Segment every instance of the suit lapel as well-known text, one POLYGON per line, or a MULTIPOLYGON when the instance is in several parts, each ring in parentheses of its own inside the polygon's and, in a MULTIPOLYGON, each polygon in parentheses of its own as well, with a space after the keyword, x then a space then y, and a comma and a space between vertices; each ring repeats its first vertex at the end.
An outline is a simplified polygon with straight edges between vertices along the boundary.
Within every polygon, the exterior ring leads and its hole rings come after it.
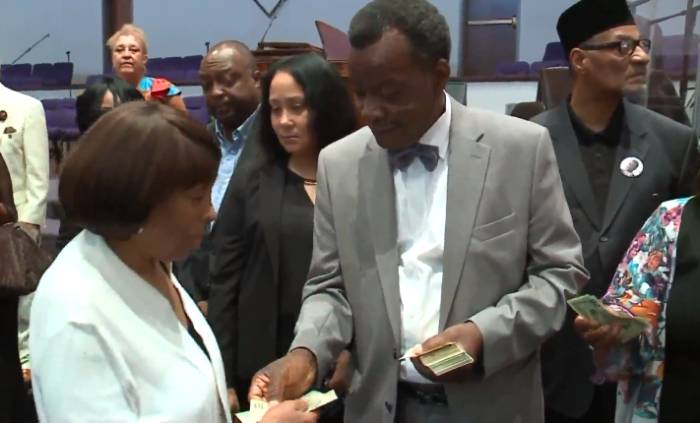
POLYGON ((484 135, 479 129, 478 122, 470 116, 467 109, 453 101, 450 133, 445 234, 443 262, 443 275, 441 293, 441 306, 439 327, 441 331, 445 328, 464 269, 472 232, 477 214, 488 168, 491 150, 488 146, 478 143, 484 135))
POLYGON ((379 147, 373 139, 368 144, 369 149, 360 160, 360 192, 365 193, 366 199, 367 213, 377 267, 388 315, 395 339, 395 344, 399 345, 401 341, 401 307, 398 269, 399 265, 399 257, 397 243, 397 221, 394 184, 392 171, 387 156, 387 152, 379 147))
POLYGON ((246 163, 251 160, 254 160, 258 155, 259 148, 257 116, 251 123, 249 127, 244 136, 244 144, 241 151, 239 159, 239 163, 246 163))
POLYGON ((281 166, 274 166, 268 170, 260 171, 260 179, 259 198, 260 204, 259 217, 272 267, 273 278, 274 286, 277 286, 279 279, 279 254, 280 232, 279 232, 285 180, 284 171, 281 166))
POLYGON ((600 229, 601 221, 599 212, 589 178, 580 153, 577 137, 572 126, 566 103, 556 107, 552 125, 546 125, 551 136, 562 180, 569 187, 576 198, 590 221, 596 229, 600 229))
MULTIPOLYGON (((629 139, 623 138, 622 142, 618 148, 616 155, 616 166, 628 157, 636 157, 643 163, 649 148, 649 142, 647 138, 648 132, 645 126, 644 117, 640 115, 636 108, 639 107, 625 101, 626 130, 629 130, 629 139)), ((614 168, 613 174, 609 191, 601 233, 605 233, 612 223, 615 217, 622 205, 633 184, 637 178, 629 177, 624 176, 618 168, 614 168)))

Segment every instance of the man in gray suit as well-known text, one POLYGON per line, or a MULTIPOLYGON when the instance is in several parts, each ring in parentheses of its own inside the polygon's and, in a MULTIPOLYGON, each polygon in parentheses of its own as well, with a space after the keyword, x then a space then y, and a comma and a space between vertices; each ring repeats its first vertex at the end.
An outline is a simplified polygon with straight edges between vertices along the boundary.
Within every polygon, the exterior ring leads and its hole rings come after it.
POLYGON ((249 396, 275 401, 298 397, 314 385, 349 344, 355 369, 345 408, 346 423, 417 422, 538 423, 544 421, 538 349, 542 343, 562 326, 567 303, 587 283, 579 240, 573 228, 548 132, 535 124, 499 114, 465 108, 443 91, 450 74, 450 33, 445 18, 426 0, 374 0, 356 14, 348 31, 352 48, 347 63, 366 127, 323 150, 319 158, 313 256, 295 340, 288 355, 262 369, 253 380, 249 396), (437 377, 415 359, 400 362, 399 358, 413 347, 425 350, 454 341, 476 360, 473 364, 437 377))

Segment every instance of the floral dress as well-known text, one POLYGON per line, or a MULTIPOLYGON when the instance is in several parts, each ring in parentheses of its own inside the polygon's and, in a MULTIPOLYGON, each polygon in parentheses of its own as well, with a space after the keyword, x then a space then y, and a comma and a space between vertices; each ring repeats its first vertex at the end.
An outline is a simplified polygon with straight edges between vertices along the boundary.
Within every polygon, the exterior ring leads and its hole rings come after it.
POLYGON ((147 101, 154 101, 165 102, 168 98, 176 96, 181 94, 181 90, 174 85, 169 81, 163 78, 144 77, 140 82, 137 88, 144 96, 147 101))
POLYGON ((608 380, 618 382, 616 423, 649 423, 658 421, 660 395, 662 386, 666 340, 666 299, 672 285, 676 261, 676 246, 683 210, 690 198, 663 202, 639 231, 617 269, 612 283, 603 299, 603 303, 631 315, 648 319, 651 324, 650 329, 611 352, 606 358, 597 358, 598 369, 603 372, 608 380))

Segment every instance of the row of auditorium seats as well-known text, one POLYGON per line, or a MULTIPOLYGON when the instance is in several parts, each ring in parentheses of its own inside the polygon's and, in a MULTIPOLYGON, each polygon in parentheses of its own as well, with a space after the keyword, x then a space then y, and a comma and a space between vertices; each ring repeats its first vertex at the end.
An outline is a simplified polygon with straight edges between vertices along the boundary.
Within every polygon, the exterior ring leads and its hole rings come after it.
MULTIPOLYGON (((73 64, 69 62, 52 63, 4 65, 0 68, 0 77, 4 84, 15 89, 28 90, 70 85, 73 77, 73 64)), ((697 70, 698 58, 698 47, 700 43, 700 35, 694 33, 692 38, 687 43, 682 35, 662 36, 655 40, 655 54, 663 58, 663 63, 659 68, 667 72, 676 72, 681 70, 684 54, 688 54, 689 69, 693 71, 697 70)), ((150 74, 165 78, 177 84, 186 85, 199 84, 198 72, 203 56, 198 54, 184 57, 170 57, 150 59, 147 64, 150 74)), ((522 61, 501 63, 495 73, 503 75, 515 75, 540 74, 543 69, 566 66, 567 62, 566 54, 560 42, 551 42, 546 45, 542 60, 530 64, 522 61)), ((94 75, 88 78, 87 84, 98 76, 94 75)))
POLYGON ((2 65, 0 68, 0 77, 3 84, 13 89, 20 90, 32 90, 44 88, 50 88, 71 85, 73 76, 74 66, 72 62, 61 62, 57 63, 22 64, 10 65, 2 65))
MULTIPOLYGON (((0 80, 4 85, 17 90, 36 90, 44 88, 50 88, 68 86, 72 84, 74 69, 73 62, 60 62, 58 63, 51 63, 3 65, 0 68, 0 80)), ((150 74, 166 78, 176 83, 183 84, 199 84, 198 72, 203 56, 199 55, 183 57, 170 57, 149 59, 147 66, 150 74)))
MULTIPOLYGON (((199 55, 192 55, 194 56, 160 58, 150 59, 147 63, 148 74, 167 79, 177 85, 200 85, 199 74, 199 69, 204 56, 199 55)), ((102 75, 89 75, 86 81, 87 85, 102 75)))
MULTIPOLYGON (((660 37, 658 47, 655 51, 655 57, 662 57, 661 64, 658 68, 666 72, 680 72, 683 68, 684 52, 688 51, 688 70, 692 72, 696 71, 698 67, 698 47, 700 44, 700 35, 694 34, 689 43, 687 51, 683 35, 672 35, 664 37, 660 37)), ((517 75, 540 74, 543 69, 568 66, 566 54, 560 42, 551 42, 546 45, 542 60, 531 64, 522 61, 514 62, 504 62, 499 64, 495 72, 500 75, 517 75)))
MULTIPOLYGON (((700 35, 694 33, 688 43, 688 49, 685 48, 685 39, 683 35, 671 35, 663 37, 656 41, 654 48, 658 48, 654 53, 668 57, 681 57, 685 54, 695 58, 697 63, 698 50, 700 43, 700 35)), ((542 62, 563 61, 567 61, 566 53, 560 42, 551 42, 546 45, 542 60, 542 62)))
MULTIPOLYGON (((543 69, 562 67, 568 67, 567 60, 551 60, 549 61, 541 61, 530 64, 526 62, 503 62, 498 65, 496 71, 496 75, 519 75, 540 74, 543 69)), ((670 56, 662 56, 663 59, 661 69, 666 72, 681 72, 683 69, 683 55, 674 55, 670 56)), ((688 72, 695 72, 698 68, 698 55, 688 55, 688 72)))
MULTIPOLYGON (((75 120, 76 116, 75 105, 76 100, 73 98, 65 98, 63 99, 46 99, 42 101, 46 116, 48 130, 50 139, 55 141, 62 140, 70 140, 77 139, 79 135, 78 129, 75 120)), ((209 121, 209 116, 203 96, 194 96, 192 97, 184 97, 184 101, 189 113, 192 117, 206 125, 209 121)))

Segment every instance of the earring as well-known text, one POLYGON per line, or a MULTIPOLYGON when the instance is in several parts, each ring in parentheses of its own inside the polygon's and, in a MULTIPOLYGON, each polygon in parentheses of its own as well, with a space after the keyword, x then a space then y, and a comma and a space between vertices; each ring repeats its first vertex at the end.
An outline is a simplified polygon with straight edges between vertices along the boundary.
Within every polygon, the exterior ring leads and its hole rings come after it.
POLYGON ((137 235, 141 234, 143 232, 144 228, 142 227, 137 231, 137 235))

